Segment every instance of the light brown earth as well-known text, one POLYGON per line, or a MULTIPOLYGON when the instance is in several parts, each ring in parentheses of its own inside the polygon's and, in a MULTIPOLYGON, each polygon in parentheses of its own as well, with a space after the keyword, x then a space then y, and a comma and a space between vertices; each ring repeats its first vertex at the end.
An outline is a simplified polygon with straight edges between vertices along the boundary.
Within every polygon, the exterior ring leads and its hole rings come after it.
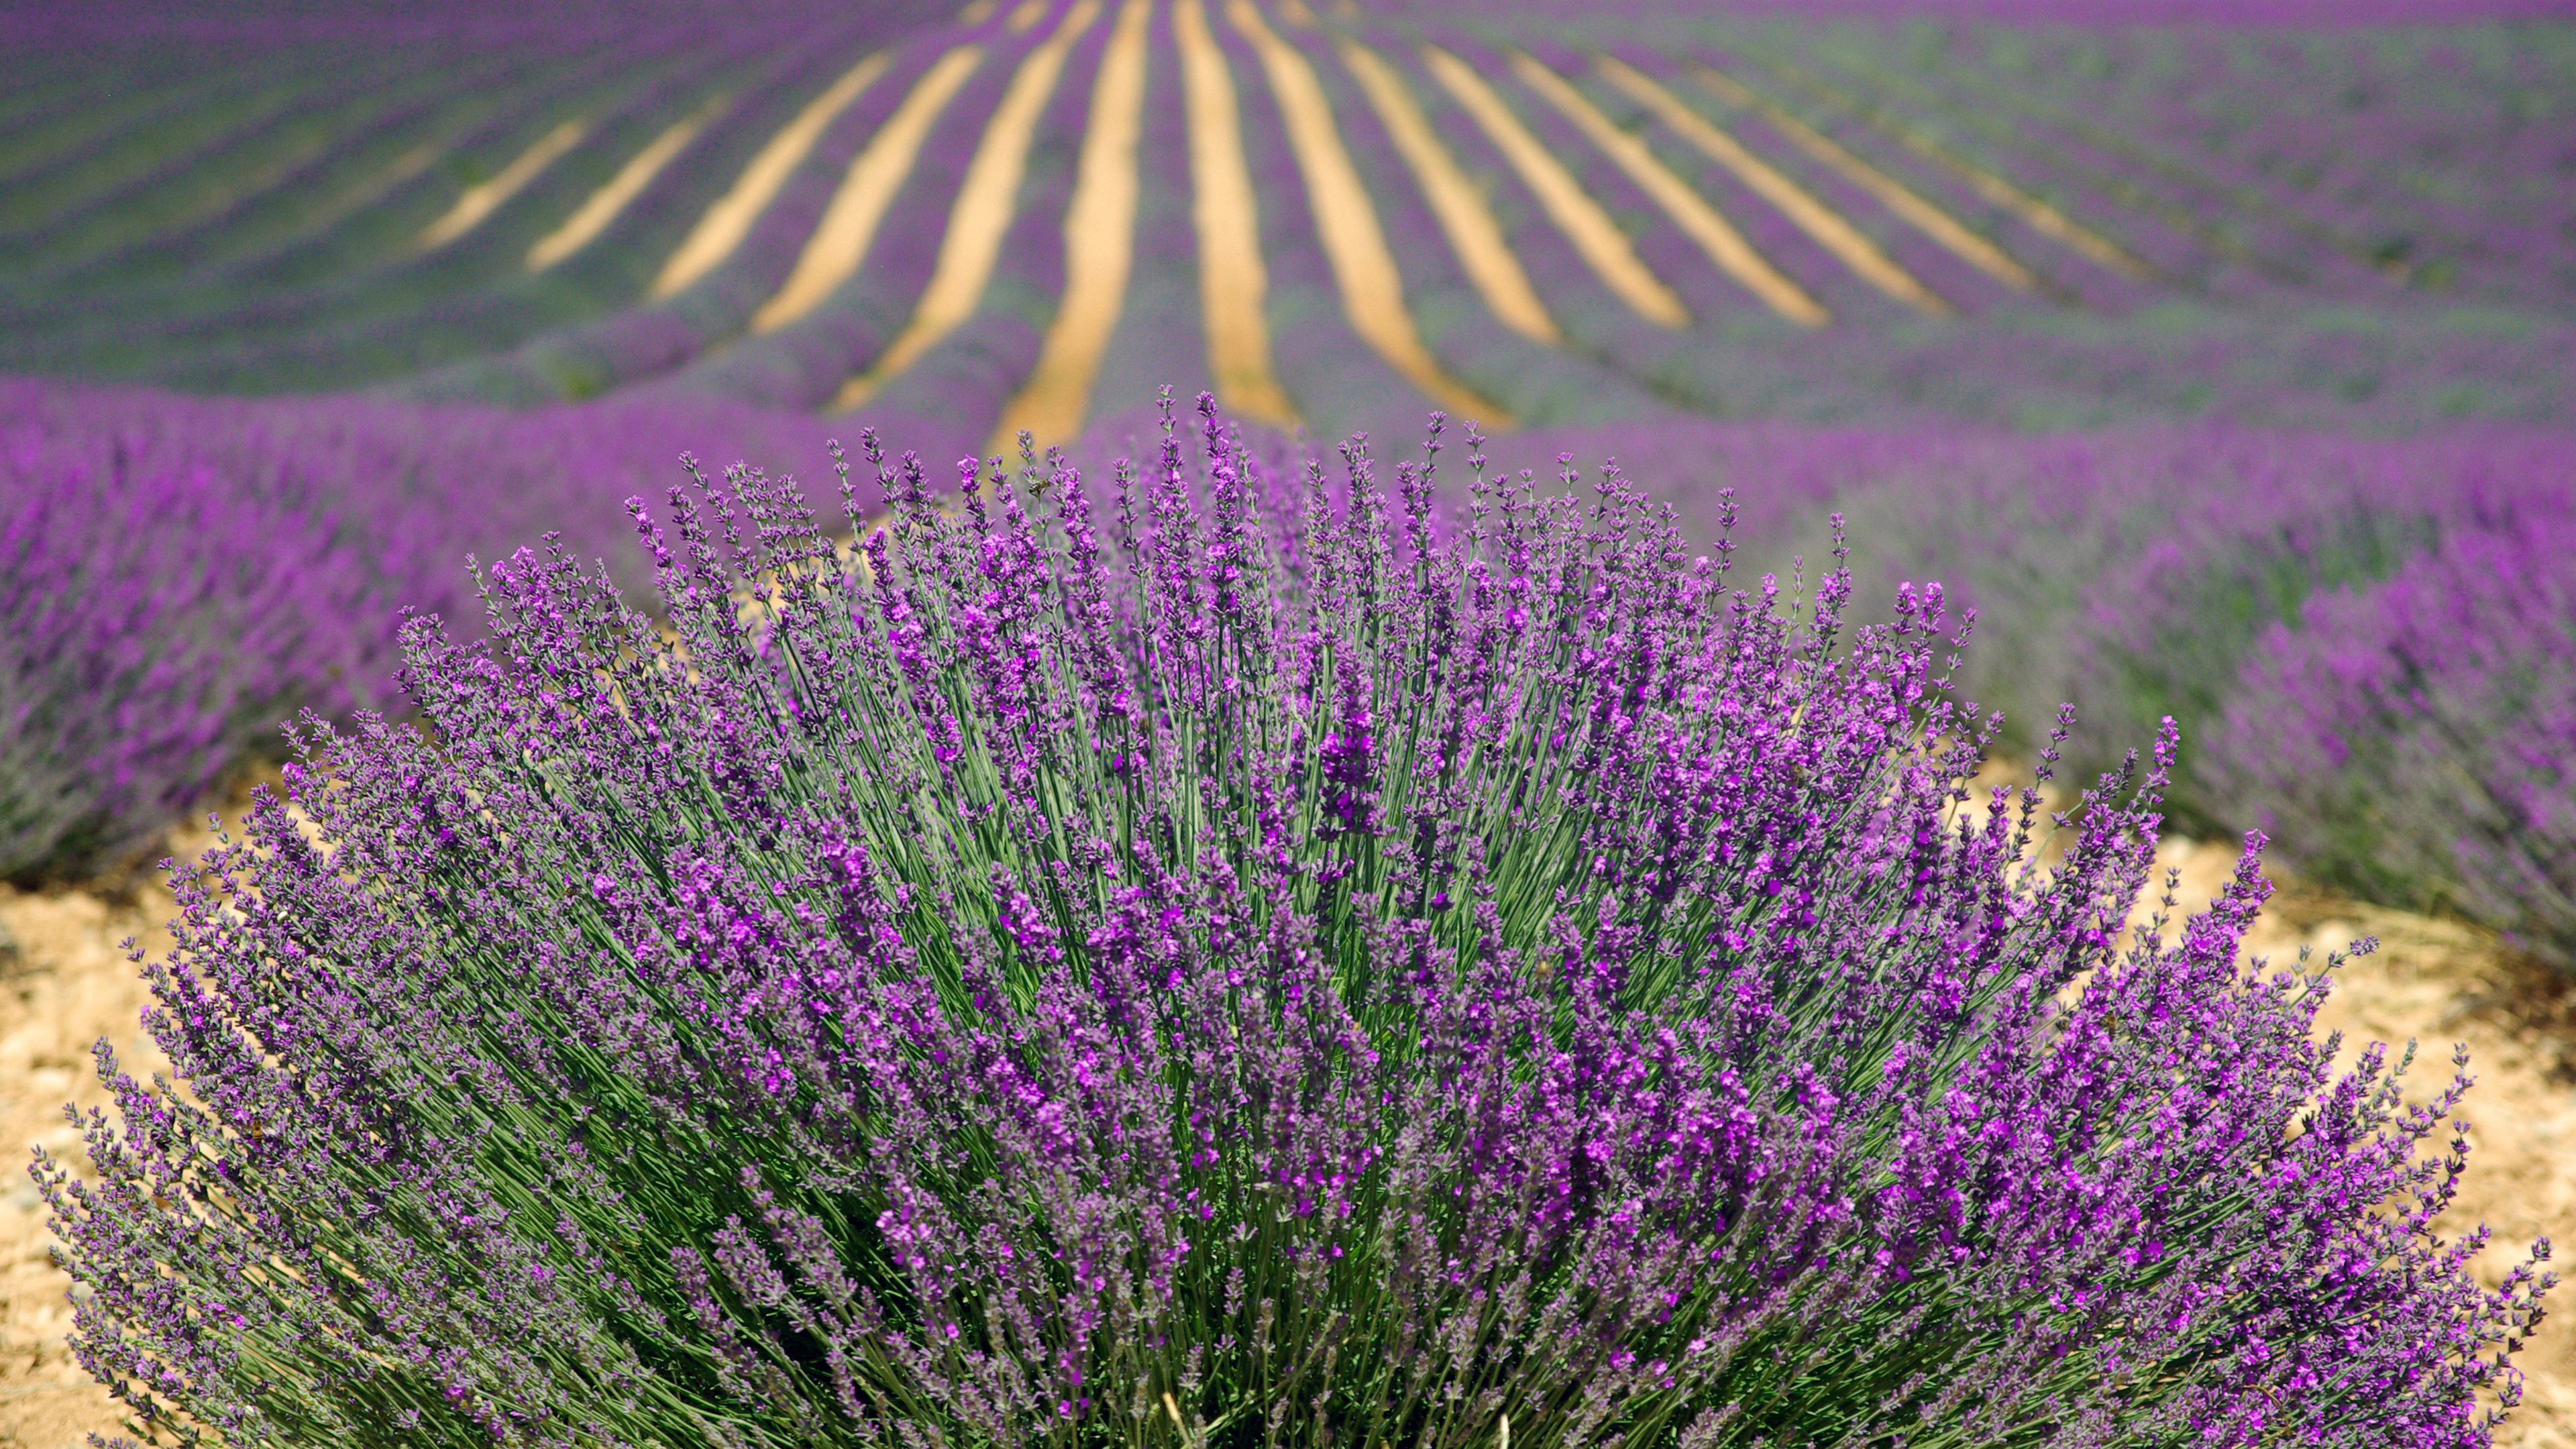
MULTIPOLYGON (((2500 1279, 2532 1237, 2546 1233, 2576 1243, 2576 995, 2496 950, 2491 940, 2466 926, 2332 899, 2292 888, 2275 897, 2254 948, 2279 959, 2307 942, 2321 951, 2368 932, 2382 939, 2382 950, 2346 967, 2320 1025, 2345 1032, 2347 1054, 2365 1040, 2423 1041, 2417 1086, 2436 1086, 2453 1041, 2468 1043, 2479 1082, 2468 1104, 2475 1152, 2451 1230, 2484 1219, 2499 1236, 2478 1266, 2490 1282, 2500 1279)), ((147 995, 117 942, 133 934, 150 950, 165 950, 173 901, 156 883, 117 892, 0 893, 0 924, 17 951, 0 951, 0 1138, 8 1155, 0 1182, 0 1449, 77 1449, 91 1431, 118 1433, 119 1408, 73 1364, 63 1340, 71 1322, 66 1280, 50 1263, 45 1213, 21 1167, 32 1142, 77 1155, 77 1137, 62 1123, 60 1104, 104 1101, 90 1070, 89 1044, 104 1034, 138 1072, 163 1065, 137 1023, 147 995)), ((2497 1440, 2514 1449, 2576 1449, 2576 1287, 2522 1360, 2531 1382, 2526 1404, 2497 1440)), ((2205 900, 2218 889, 2235 861, 2232 846, 2171 841, 2164 858, 2184 873, 2183 901, 2205 900)), ((199 834, 176 844, 191 851, 208 843, 199 834)))

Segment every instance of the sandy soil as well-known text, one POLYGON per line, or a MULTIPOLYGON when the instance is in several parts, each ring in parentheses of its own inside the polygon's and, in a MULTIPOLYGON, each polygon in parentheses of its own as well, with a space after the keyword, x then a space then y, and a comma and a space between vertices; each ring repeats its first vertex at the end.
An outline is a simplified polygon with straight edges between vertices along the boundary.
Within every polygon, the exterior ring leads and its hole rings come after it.
MULTIPOLYGON (((2576 1243, 2576 997, 2494 949, 2491 940, 2463 926, 2290 890, 2278 896, 2253 947, 2277 959, 2308 943, 2322 952, 2368 932, 2383 940, 2382 950, 2347 967, 2320 1025, 2345 1033, 2347 1054, 2367 1040, 2423 1041, 2417 1086, 2435 1086, 2453 1041, 2468 1043, 2479 1082, 2468 1105, 2476 1147, 2453 1229, 2484 1219, 2500 1239, 2479 1263, 2490 1282, 2501 1278, 2531 1238, 2546 1233, 2576 1243)), ((117 943, 129 935, 160 951, 174 903, 157 885, 145 884, 118 896, 79 891, 24 895, 1 888, 0 957, 0 1138, 9 1145, 8 1177, 0 1178, 0 1449, 75 1449, 94 1431, 117 1433, 121 1410, 73 1364, 62 1339, 71 1322, 66 1280, 50 1263, 44 1210, 20 1168, 27 1144, 78 1150, 59 1110, 66 1099, 87 1105, 103 1100, 90 1070, 89 1044, 104 1034, 138 1071, 163 1065, 137 1023, 147 996, 117 943)), ((2497 1440, 2513 1449, 2576 1449, 2576 1288, 2570 1288, 2523 1360, 2531 1384, 2526 1403, 2497 1440)), ((2183 873, 2185 902, 2208 899, 2234 865, 2232 846, 2172 841, 2164 858, 2183 873)))
MULTIPOLYGON (((2563 1249, 2576 1242, 2576 990, 2497 949, 2491 935, 2461 924, 2337 899, 2290 885, 2275 896, 2248 945, 2251 953, 2285 961, 2303 944, 2321 955, 2366 934, 2380 939, 2379 951, 2347 964, 2319 1017, 2319 1032, 2340 1032, 2345 1065, 2370 1041, 2419 1042, 2409 1096, 2420 1097, 2448 1082, 2452 1044, 2467 1044, 2476 1082, 2459 1116, 2471 1124, 2469 1172, 2441 1230, 2456 1235, 2484 1221, 2495 1237, 2475 1266, 2489 1286, 2498 1285, 2537 1237, 2550 1236, 2562 1250, 2559 1271, 2567 1277, 2563 1249)), ((2576 1280, 2547 1299, 2553 1312, 2519 1361, 2528 1378, 2525 1401, 2495 1438, 2500 1449, 2576 1449, 2576 1280)), ((2235 866, 2235 845, 2168 840, 2161 855, 2184 875, 2179 899, 2187 905, 2215 896, 2235 866)))
POLYGON ((0 1447, 62 1449, 83 1445, 89 1432, 119 1433, 120 1410, 71 1358, 63 1338, 72 1324, 67 1280, 50 1262, 47 1212, 25 1170, 31 1144, 40 1144, 85 1168, 78 1135, 62 1116, 66 1100, 88 1107, 107 1100, 94 1075, 90 1046, 105 1035, 134 1072, 168 1069, 138 1021, 149 995, 118 942, 135 935, 150 949, 167 949, 167 936, 157 925, 175 914, 175 902, 157 886, 116 901, 93 893, 18 894, 0 887, 0 930, 16 943, 14 956, 0 948, 0 1141, 7 1145, 0 1178, 0 1447))

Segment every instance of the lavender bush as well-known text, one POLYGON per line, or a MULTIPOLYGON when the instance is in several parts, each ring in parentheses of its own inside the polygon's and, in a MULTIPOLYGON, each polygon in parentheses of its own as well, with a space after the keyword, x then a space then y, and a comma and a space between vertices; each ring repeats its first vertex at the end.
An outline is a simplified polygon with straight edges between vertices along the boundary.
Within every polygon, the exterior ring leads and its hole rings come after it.
POLYGON ((2029 868, 2037 793, 1968 797, 1985 721, 1946 684, 1957 644, 1937 589, 1904 593, 1889 623, 1846 630, 1850 577, 1745 587, 1611 472, 1590 504, 1476 476, 1458 528, 1433 528, 1433 452, 1381 489, 1364 446, 1347 446, 1345 489, 1252 458, 1203 399, 1197 465, 1175 429, 1100 520, 1078 473, 1025 460, 943 514, 914 458, 876 467, 894 522, 845 555, 817 533, 796 489, 745 470, 639 521, 668 633, 555 548, 488 571, 489 639, 468 647, 415 620, 403 642, 424 727, 307 725, 303 761, 180 889, 185 915, 150 1020, 180 1079, 146 1086, 100 1056, 123 1113, 85 1123, 95 1178, 36 1164, 79 1281, 77 1351, 152 1422, 176 1412, 238 1444, 1075 1444, 2484 1443, 2548 1279, 2528 1265, 2488 1292, 2433 1228, 2461 1161, 2419 1157, 2464 1083, 2409 1108, 2380 1049, 2340 1078, 2308 1030, 2323 976, 2238 966, 2238 941, 2267 891, 2251 852, 2223 898, 2165 935, 2114 939, 2150 871, 2171 739, 2087 796, 2062 867, 2029 868))
POLYGON ((2457 532, 2377 586, 2339 591, 2312 602, 2298 628, 2277 624, 2261 639, 2214 745, 2214 774, 2258 810, 2302 869, 2361 893, 2418 905, 2431 898, 2497 927, 2562 970, 2576 970, 2576 586, 2564 566, 2576 534, 2563 510, 2494 517, 2457 532))

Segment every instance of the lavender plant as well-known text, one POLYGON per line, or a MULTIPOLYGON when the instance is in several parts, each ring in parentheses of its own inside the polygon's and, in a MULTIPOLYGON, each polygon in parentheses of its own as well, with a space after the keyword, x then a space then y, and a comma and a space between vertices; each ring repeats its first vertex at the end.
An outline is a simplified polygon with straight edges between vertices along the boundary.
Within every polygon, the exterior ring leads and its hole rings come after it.
POLYGON ((1967 792, 1989 724, 1947 684, 1960 641, 1937 588, 1903 592, 1888 623, 1846 628, 1849 574, 1745 586, 1610 470, 1588 504, 1471 466, 1470 506, 1452 529, 1432 518, 1439 438, 1384 489, 1363 440, 1344 446, 1344 487, 1252 457, 1202 398, 1195 459, 1168 411, 1158 457, 1118 470, 1106 518, 1062 461, 961 469, 963 511, 942 512, 917 461, 866 448, 893 521, 845 554, 817 532, 796 488, 744 469, 637 519, 669 621, 654 624, 557 546, 488 569, 489 637, 469 647, 416 619, 403 637, 423 725, 304 726, 301 761, 228 843, 176 879, 184 911, 150 1019, 179 1079, 145 1085, 99 1056, 122 1113, 84 1123, 95 1176, 36 1163, 78 1280, 76 1350, 151 1423, 176 1414, 237 1444, 1851 1444, 2484 1444, 2548 1279, 2529 1263, 2491 1292, 2433 1229, 2466 1150, 2423 1159, 2466 1079, 2411 1108, 2382 1049, 2340 1077, 2308 1029, 2325 977, 2237 963, 2266 887, 2253 854, 2206 912, 2118 940, 2149 871, 2173 736, 2087 795, 2062 867, 2031 867, 2037 792, 1967 792))
POLYGON ((2213 773, 2278 830, 2293 859, 2320 878, 2380 899, 2448 905, 2498 928, 2561 970, 2576 970, 2576 593, 2560 564, 2576 537, 2562 512, 2508 513, 2459 530, 2380 584, 2321 597, 2298 628, 2276 626, 2257 644, 2215 742, 2213 773))

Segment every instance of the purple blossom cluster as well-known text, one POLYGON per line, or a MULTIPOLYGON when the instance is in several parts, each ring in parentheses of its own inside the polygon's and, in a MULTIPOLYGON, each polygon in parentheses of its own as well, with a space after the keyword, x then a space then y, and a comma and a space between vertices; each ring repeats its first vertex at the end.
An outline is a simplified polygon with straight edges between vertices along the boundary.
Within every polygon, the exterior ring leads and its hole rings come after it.
POLYGON ((2564 565, 2576 540, 2567 510, 2501 510, 2458 529, 2382 582, 2322 595, 2294 623, 2274 624, 2254 650, 2213 748, 2216 778, 2242 795, 2303 869, 2381 897, 2438 901, 2495 926, 2561 970, 2576 970, 2576 583, 2564 565))
POLYGON ((179 1077, 147 1086, 99 1057, 121 1112, 84 1122, 94 1177, 36 1165, 78 1281, 76 1351, 154 1422, 176 1413, 237 1443, 1234 1444, 2485 1443, 2549 1278, 2530 1263, 2489 1291, 2465 1267, 2485 1239, 2437 1236, 2467 1145, 2443 1130, 2465 1078, 2411 1107, 2380 1049, 2340 1076, 2309 1029, 2326 976, 2238 959, 2267 888, 2254 852, 2206 911, 2121 932, 2151 874, 2173 732, 2051 822, 2033 790, 1968 791, 1992 723, 1951 684, 1963 636, 1937 586, 1899 591, 1885 623, 1853 627, 1842 551, 1814 585, 1740 577, 1726 541, 1700 554, 1614 469, 1583 499, 1468 461, 1463 515, 1433 527, 1440 438, 1386 476, 1358 438, 1338 470, 1253 452, 1205 400, 1102 498, 1061 458, 959 468, 963 506, 943 510, 919 461, 866 447, 891 523, 844 547, 819 532, 798 488, 747 469, 636 515, 665 623, 641 615, 559 544, 491 567, 480 643, 414 620, 403 645, 422 725, 306 723, 299 761, 180 889, 184 912, 149 1021, 179 1077), (2072 842, 2052 870, 2027 864, 2047 829, 2072 842))

